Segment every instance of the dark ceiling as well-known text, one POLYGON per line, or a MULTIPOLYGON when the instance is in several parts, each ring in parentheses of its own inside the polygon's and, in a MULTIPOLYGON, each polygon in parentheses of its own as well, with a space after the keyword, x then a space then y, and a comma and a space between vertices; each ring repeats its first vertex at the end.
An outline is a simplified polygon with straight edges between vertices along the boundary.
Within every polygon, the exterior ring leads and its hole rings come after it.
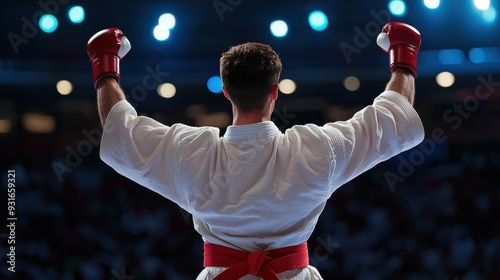
MULTIPOLYGON (((407 14, 403 17, 391 16, 387 10, 387 1, 356 0, 344 1, 299 1, 211 0, 167 1, 129 1, 107 0, 103 1, 42 0, 38 1, 9 1, 4 3, 0 20, 3 32, 0 48, 0 103, 15 104, 16 110, 35 110, 56 111, 70 104, 94 104, 95 98, 92 86, 90 63, 86 54, 86 43, 95 32, 108 27, 119 27, 131 41, 132 50, 122 62, 122 85, 128 93, 141 85, 150 68, 169 73, 163 80, 177 85, 178 94, 171 100, 165 101, 151 91, 139 108, 145 111, 180 110, 191 104, 202 103, 215 109, 228 107, 223 97, 210 94, 205 86, 207 78, 218 73, 219 55, 232 45, 250 41, 258 41, 272 45, 282 58, 284 66, 283 78, 292 78, 299 84, 295 95, 282 99, 295 104, 310 104, 300 109, 305 111, 309 108, 323 108, 329 104, 356 106, 370 102, 383 88, 388 79, 387 56, 376 46, 375 39, 381 26, 388 21, 404 21, 418 28, 423 36, 422 53, 429 52, 419 60, 419 98, 427 98, 430 104, 443 104, 457 99, 455 91, 474 88, 478 83, 478 75, 500 74, 500 63, 473 64, 467 61, 459 65, 440 65, 429 53, 434 50, 447 49, 461 49, 466 55, 472 47, 500 47, 499 19, 492 23, 484 23, 471 1, 444 1, 438 10, 427 10, 421 1, 407 0, 407 14), (167 12, 174 14, 178 22, 168 41, 158 42, 152 37, 152 29, 157 24, 158 16, 167 12), (29 23, 45 9, 49 9, 59 19, 59 27, 54 33, 45 34, 29 23), (307 16, 313 9, 321 9, 329 18, 329 27, 323 32, 314 32, 307 23, 307 16), (443 91, 434 82, 435 74, 445 70, 455 73, 458 79, 456 85, 441 95, 435 94, 443 91), (274 38, 269 31, 269 23, 276 19, 286 20, 290 29, 286 38, 274 38), (86 20, 76 25, 67 21, 66 12, 72 5, 82 5, 86 10, 86 20), (71 96, 59 96, 55 90, 55 83, 61 79, 70 80, 76 88, 71 96), (349 93, 342 86, 343 78, 353 74, 361 79, 361 89, 355 93, 349 93), (223 2, 234 7, 222 14, 218 13, 214 4, 223 2), (14 35, 24 37, 17 46, 11 42, 14 35), (357 51, 348 56, 344 53, 347 45, 357 51)), ((491 3, 498 9, 498 0, 491 3)))

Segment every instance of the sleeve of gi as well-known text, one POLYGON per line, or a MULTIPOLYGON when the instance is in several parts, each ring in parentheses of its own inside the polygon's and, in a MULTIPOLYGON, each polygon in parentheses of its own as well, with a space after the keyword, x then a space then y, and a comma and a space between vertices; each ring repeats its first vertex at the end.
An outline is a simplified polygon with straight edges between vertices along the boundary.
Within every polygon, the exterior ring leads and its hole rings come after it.
POLYGON ((327 123, 321 128, 326 134, 334 156, 336 160, 330 174, 331 192, 345 183, 371 168, 375 165, 417 145, 424 139, 424 128, 418 114, 410 103, 399 93, 392 91, 385 91, 376 98, 372 104, 357 112, 350 120, 327 123))
POLYGON ((177 152, 178 140, 176 136, 178 130, 182 129, 183 125, 166 126, 148 117, 138 116, 136 111, 125 99, 114 105, 107 118, 104 128, 101 142, 100 155, 102 160, 120 174, 175 202, 178 202, 178 196, 174 181, 178 166, 175 161, 177 152))

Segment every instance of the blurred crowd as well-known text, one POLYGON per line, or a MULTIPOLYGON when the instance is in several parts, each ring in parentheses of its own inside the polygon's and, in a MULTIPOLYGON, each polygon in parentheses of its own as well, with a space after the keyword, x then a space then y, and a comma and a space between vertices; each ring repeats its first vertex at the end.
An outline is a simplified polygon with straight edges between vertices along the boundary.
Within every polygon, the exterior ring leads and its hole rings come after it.
MULTIPOLYGON (((500 148, 493 144, 446 143, 438 145, 435 152, 414 168, 412 174, 391 185, 387 180, 387 171, 397 175, 402 159, 411 155, 411 151, 380 164, 342 187, 332 195, 308 244, 311 264, 317 267, 325 279, 438 279, 445 280, 500 279, 500 148)), ((7 262, 1 261, 2 279, 60 279, 65 280, 88 279, 122 280, 129 279, 194 279, 202 269, 202 240, 192 227, 191 217, 171 202, 119 175, 99 160, 97 148, 78 165, 59 178, 54 171, 54 162, 65 163, 65 151, 48 155, 41 146, 39 152, 22 156, 6 151, 1 170, 16 169, 16 211, 18 219, 16 230, 16 273, 7 272, 7 262)), ((3 260, 7 254, 6 239, 2 238, 1 256, 3 260)), ((2 181, 3 193, 6 185, 2 181)))

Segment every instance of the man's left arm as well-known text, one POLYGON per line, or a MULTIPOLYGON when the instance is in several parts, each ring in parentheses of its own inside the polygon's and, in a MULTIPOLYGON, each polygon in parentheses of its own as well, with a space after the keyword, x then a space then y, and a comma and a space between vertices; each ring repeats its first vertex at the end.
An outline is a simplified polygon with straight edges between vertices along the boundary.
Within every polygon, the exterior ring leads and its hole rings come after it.
POLYGON ((407 24, 399 22, 390 22, 384 26, 381 33, 377 38, 377 43, 381 49, 389 54, 389 67, 392 73, 391 78, 384 92, 375 99, 373 104, 358 112, 349 121, 326 124, 323 128, 329 135, 338 160, 336 165, 336 170, 332 173, 336 179, 337 186, 343 184, 381 162, 419 144, 424 139, 424 129, 420 119, 413 107, 415 92, 415 78, 417 74, 417 58, 421 42, 420 33, 413 27, 407 24))

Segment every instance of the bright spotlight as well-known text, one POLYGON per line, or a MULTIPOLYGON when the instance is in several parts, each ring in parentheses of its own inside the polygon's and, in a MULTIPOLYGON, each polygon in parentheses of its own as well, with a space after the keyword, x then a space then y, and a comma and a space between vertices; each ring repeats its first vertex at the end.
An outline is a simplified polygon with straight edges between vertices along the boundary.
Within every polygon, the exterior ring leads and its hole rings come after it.
POLYGON ((176 92, 176 88, 173 84, 169 83, 161 83, 157 88, 157 92, 161 97, 166 98, 170 98, 174 97, 176 92))
POLYGON ((167 28, 161 25, 158 25, 154 28, 153 32, 155 39, 159 41, 164 41, 168 39, 170 35, 170 30, 167 28))
POLYGON ((436 77, 436 81, 439 86, 447 88, 447 87, 451 87, 453 85, 455 81, 455 77, 452 73, 448 72, 440 72, 436 77))
POLYGON ((483 19, 487 22, 491 22, 495 21, 496 17, 496 9, 492 7, 490 7, 490 8, 484 11, 483 11, 482 15, 483 19))
POLYGON ((389 6, 389 10, 393 15, 400 16, 404 15, 406 10, 406 6, 403 0, 391 0, 389 3, 388 8, 389 6))
POLYGON ((73 87, 72 83, 66 80, 61 80, 57 82, 56 87, 57 90, 59 94, 64 95, 68 95, 72 92, 73 88, 73 87))
POLYGON ((326 15, 323 12, 319 11, 314 11, 310 13, 308 20, 310 25, 313 30, 318 31, 322 31, 326 29, 328 25, 328 19, 326 15))
POLYGON ((76 24, 83 22, 85 18, 85 12, 82 6, 73 6, 73 7, 69 9, 68 14, 70 21, 76 24))
POLYGON ((440 0, 424 0, 424 5, 428 8, 430 9, 434 9, 438 8, 440 4, 440 0))
POLYGON ((214 93, 218 94, 222 92, 222 81, 220 77, 218 76, 213 76, 208 79, 207 84, 208 89, 213 93, 214 93))
POLYGON ((490 0, 474 0, 474 4, 476 8, 482 11, 485 11, 489 9, 490 5, 490 0))
POLYGON ((56 30, 58 26, 58 22, 56 17, 50 14, 46 14, 42 16, 39 21, 39 25, 42 31, 47 33, 51 33, 55 31, 56 30))
POLYGON ((175 27, 176 21, 175 16, 169 13, 168 13, 161 15, 159 18, 159 25, 164 27, 168 29, 172 29, 175 27))
POLYGON ((287 79, 283 79, 279 84, 279 90, 284 94, 291 94, 295 92, 297 87, 296 88, 296 84, 293 80, 287 79))
POLYGON ((287 23, 281 20, 277 20, 277 21, 272 22, 270 26, 270 29, 273 35, 277 37, 285 37, 288 32, 288 28, 287 23))

